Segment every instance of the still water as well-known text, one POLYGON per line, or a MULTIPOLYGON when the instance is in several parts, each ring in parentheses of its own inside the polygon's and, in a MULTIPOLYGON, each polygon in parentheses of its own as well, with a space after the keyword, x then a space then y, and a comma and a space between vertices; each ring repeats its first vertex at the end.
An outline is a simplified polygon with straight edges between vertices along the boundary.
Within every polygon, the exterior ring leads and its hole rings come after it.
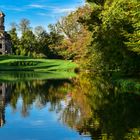
POLYGON ((99 75, 81 74, 75 77, 70 75, 64 76, 56 76, 57 74, 48 74, 48 77, 45 75, 26 73, 5 73, 5 75, 0 78, 0 128, 0 139, 3 140, 140 140, 140 83, 138 79, 127 78, 122 78, 113 80, 109 77, 99 75))

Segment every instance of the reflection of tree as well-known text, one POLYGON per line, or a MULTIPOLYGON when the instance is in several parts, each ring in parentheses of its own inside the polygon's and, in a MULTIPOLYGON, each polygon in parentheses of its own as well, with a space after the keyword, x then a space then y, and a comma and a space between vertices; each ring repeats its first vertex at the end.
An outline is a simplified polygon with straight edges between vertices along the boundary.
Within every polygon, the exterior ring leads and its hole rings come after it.
POLYGON ((92 114, 91 109, 88 102, 87 95, 89 92, 91 88, 91 86, 90 82, 88 78, 83 76, 82 78, 74 79, 73 82, 74 83, 73 86, 75 87, 71 88, 71 91, 70 95, 67 96, 66 105, 66 106, 63 110, 61 115, 61 119, 63 122, 64 123, 68 125, 72 128, 79 130, 79 132, 83 134, 87 134, 88 132, 86 127, 85 127, 88 122, 89 118, 90 120, 91 114, 92 114))
POLYGON ((46 106, 47 103, 50 102, 51 106, 50 110, 57 111, 59 112, 61 109, 61 105, 60 101, 65 97, 65 93, 69 92, 67 91, 69 87, 69 81, 67 80, 55 80, 41 81, 35 80, 37 81, 33 81, 27 82, 29 81, 23 82, 4 83, 0 84, 0 124, 2 127, 5 122, 5 108, 6 104, 10 104, 14 111, 20 111, 21 111, 22 116, 24 117, 28 116, 31 108, 34 103, 36 107, 40 109, 46 106), (19 99, 23 100, 22 101, 22 105, 20 110, 19 109, 17 110, 17 104, 19 99))
POLYGON ((9 103, 16 112, 16 108, 18 100, 22 98, 22 106, 20 110, 24 118, 29 115, 31 107, 34 105, 40 109, 44 107, 49 103, 50 111, 54 111, 58 114, 61 121, 66 124, 72 128, 77 130, 80 134, 89 135, 89 133, 94 140, 125 140, 140 140, 140 102, 140 98, 137 94, 128 92, 125 90, 122 91, 120 87, 113 85, 114 83, 109 76, 95 75, 82 74, 77 78, 72 80, 72 85, 70 81, 64 80, 32 81, 21 82, 5 84, 5 90, 3 90, 5 94, 0 94, 0 114, 1 124, 5 122, 5 117, 4 112, 6 103, 9 103))
POLYGON ((79 123, 80 119, 79 115, 80 117, 80 112, 78 106, 77 108, 73 100, 71 100, 66 107, 63 112, 61 117, 62 121, 71 127, 74 127, 75 125, 75 124, 79 123))
MULTIPOLYGON (((92 119, 96 118, 97 117, 99 125, 98 129, 100 129, 102 136, 101 134, 102 139, 106 139, 105 138, 108 140, 110 139, 117 140, 122 140, 127 134, 129 132, 135 128, 139 128, 140 126, 140 111, 139 113, 140 107, 140 103, 139 101, 140 97, 135 94, 136 93, 131 94, 127 93, 124 93, 117 87, 105 81, 110 81, 105 79, 107 77, 102 77, 100 76, 93 81, 93 85, 96 85, 96 92, 95 92, 91 95, 90 96, 89 100, 90 102, 93 114, 92 119), (98 84, 98 80, 100 81, 98 84)), ((95 140, 95 135, 94 138, 95 140)))
POLYGON ((16 110, 16 105, 19 98, 20 96, 22 100, 22 108, 21 110, 22 116, 27 116, 29 115, 29 111, 31 107, 33 104, 34 103, 37 108, 41 108, 44 107, 49 101, 51 104, 51 109, 49 110, 55 110, 56 108, 57 107, 60 111, 60 100, 64 97, 65 89, 67 90, 67 88, 64 88, 69 84, 66 84, 66 80, 50 80, 46 81, 35 81, 14 83, 12 87, 12 95, 10 103, 14 110, 16 110))
POLYGON ((68 106, 64 109, 62 117, 62 120, 67 124, 74 128, 78 129, 79 132, 84 134, 88 134, 90 133, 94 140, 100 140, 98 139, 109 140, 121 140, 126 139, 131 140, 136 140, 140 139, 140 101, 139 103, 140 97, 134 93, 131 94, 126 92, 122 92, 119 87, 114 86, 111 81, 109 77, 98 75, 94 76, 94 77, 90 75, 91 76, 82 75, 75 83, 75 87, 72 91, 72 98, 69 102, 68 106), (75 110, 70 109, 75 107, 75 110), (77 111, 81 111, 78 114, 77 111))

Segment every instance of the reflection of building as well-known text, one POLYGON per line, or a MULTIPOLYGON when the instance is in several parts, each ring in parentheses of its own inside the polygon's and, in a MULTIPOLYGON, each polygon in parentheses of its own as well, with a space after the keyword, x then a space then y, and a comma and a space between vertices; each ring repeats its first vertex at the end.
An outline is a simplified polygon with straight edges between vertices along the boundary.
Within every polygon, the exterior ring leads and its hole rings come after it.
POLYGON ((2 84, 0 84, 0 127, 2 127, 5 123, 5 98, 4 100, 5 94, 5 86, 2 84))
POLYGON ((10 35, 6 33, 8 32, 5 31, 4 20, 5 14, 2 12, 0 12, 0 54, 11 54, 12 52, 11 46, 12 46, 10 38, 10 35))
POLYGON ((4 83, 0 83, 0 127, 2 127, 5 123, 5 106, 7 102, 8 102, 10 98, 10 95, 11 91, 9 87, 8 89, 8 86, 4 83))

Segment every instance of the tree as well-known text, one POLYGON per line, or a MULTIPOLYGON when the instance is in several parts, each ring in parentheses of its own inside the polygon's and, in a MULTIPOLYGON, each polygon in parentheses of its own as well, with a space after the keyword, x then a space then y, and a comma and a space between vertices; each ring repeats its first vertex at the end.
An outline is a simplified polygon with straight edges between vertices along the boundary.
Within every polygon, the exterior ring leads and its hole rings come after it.
POLYGON ((37 52, 37 46, 38 48, 35 36, 32 30, 27 30, 24 32, 23 33, 20 39, 20 43, 21 47, 19 48, 20 50, 20 54, 23 55, 29 56, 33 56, 33 54, 37 52))
POLYGON ((39 26, 35 27, 35 30, 34 30, 36 38, 38 48, 37 46, 37 48, 36 52, 46 55, 48 58, 50 55, 50 50, 48 46, 49 44, 49 35, 45 29, 41 26, 39 26))
POLYGON ((86 47, 90 39, 90 33, 85 26, 78 22, 81 17, 85 18, 84 17, 88 16, 91 11, 90 7, 87 5, 85 6, 78 9, 74 12, 73 12, 67 16, 60 19, 52 28, 53 28, 53 32, 50 32, 50 34, 54 33, 54 29, 59 35, 63 35, 64 37, 65 38, 61 39, 61 43, 58 38, 59 43, 58 41, 57 45, 51 46, 50 45, 51 49, 53 46, 53 50, 54 50, 65 59, 77 60, 81 60, 81 58, 86 56, 86 47))
POLYGON ((10 37, 11 35, 12 46, 12 50, 13 54, 16 54, 16 49, 17 49, 19 44, 19 40, 17 30, 17 24, 15 23, 11 23, 11 29, 9 31, 10 37))
POLYGON ((87 19, 85 22, 88 26, 90 31, 92 31, 92 41, 89 50, 91 58, 91 67, 95 69, 110 70, 119 70, 127 72, 136 71, 139 67, 139 55, 135 52, 138 52, 139 44, 138 38, 139 36, 139 11, 138 13, 139 6, 139 2, 136 0, 129 0, 131 1, 123 0, 111 0, 113 1, 105 0, 87 0, 92 6, 93 10, 88 21, 87 19), (133 45, 134 43, 135 41, 135 46, 133 45))
POLYGON ((29 20, 24 18, 24 19, 21 20, 19 24, 19 30, 20 30, 22 34, 26 32, 26 31, 30 29, 30 21, 29 20))
POLYGON ((21 55, 32 56, 32 54, 35 54, 36 50, 36 39, 34 34, 30 27, 30 21, 27 19, 22 19, 19 24, 18 26, 16 23, 12 23, 11 26, 11 30, 9 32, 11 36, 13 47, 13 53, 16 54, 21 55), (21 32, 21 37, 18 37, 17 28, 18 27, 21 32))
POLYGON ((56 25, 51 24, 48 26, 50 33, 49 31, 48 44, 50 51, 50 56, 48 57, 53 58, 62 58, 61 54, 59 54, 60 48, 60 46, 62 43, 64 36, 61 34, 60 33, 57 28, 56 25))
POLYGON ((43 35, 47 33, 45 29, 41 26, 36 26, 34 30, 34 32, 37 38, 40 39, 41 39, 42 36, 45 36, 43 35))

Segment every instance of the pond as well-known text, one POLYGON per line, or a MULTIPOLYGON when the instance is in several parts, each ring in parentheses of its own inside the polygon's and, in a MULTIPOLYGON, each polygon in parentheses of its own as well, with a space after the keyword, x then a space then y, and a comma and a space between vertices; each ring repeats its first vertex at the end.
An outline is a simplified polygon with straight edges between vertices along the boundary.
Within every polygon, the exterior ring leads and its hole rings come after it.
POLYGON ((136 78, 125 78, 113 79, 109 76, 85 74, 80 74, 76 76, 73 74, 63 73, 46 73, 42 74, 38 73, 17 72, 13 73, 5 72, 1 72, 0 75, 1 75, 0 90, 0 138, 3 140, 139 140, 140 138, 140 81, 136 78))

